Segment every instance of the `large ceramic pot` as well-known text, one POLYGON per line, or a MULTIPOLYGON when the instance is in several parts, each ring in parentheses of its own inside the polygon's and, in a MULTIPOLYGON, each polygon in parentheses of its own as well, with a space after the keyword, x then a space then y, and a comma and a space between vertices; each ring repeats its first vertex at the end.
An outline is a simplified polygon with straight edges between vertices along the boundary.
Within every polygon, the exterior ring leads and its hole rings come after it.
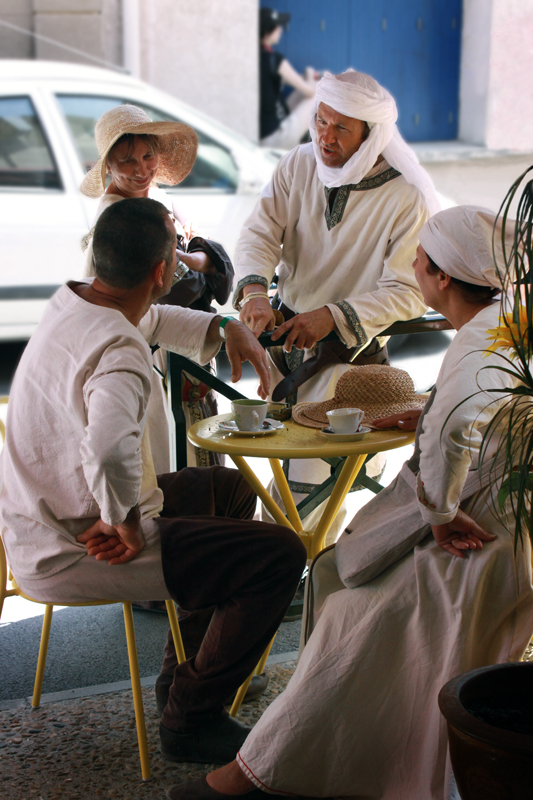
POLYGON ((531 800, 533 796, 533 663, 510 663, 483 668, 464 673, 448 682, 439 693, 439 707, 447 722, 452 766, 462 800, 531 800))

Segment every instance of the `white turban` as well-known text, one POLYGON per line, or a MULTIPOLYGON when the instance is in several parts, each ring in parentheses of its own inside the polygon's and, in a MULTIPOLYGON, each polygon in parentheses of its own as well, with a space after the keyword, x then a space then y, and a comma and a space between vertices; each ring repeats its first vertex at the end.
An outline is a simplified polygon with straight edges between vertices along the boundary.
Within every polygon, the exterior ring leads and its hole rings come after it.
MULTIPOLYGON (((477 206, 462 205, 441 211, 427 221, 419 233, 419 241, 425 252, 443 272, 455 278, 475 285, 496 287, 501 290, 506 269, 502 238, 502 218, 487 209, 477 206)), ((508 257, 513 247, 515 222, 509 218, 506 222, 505 245, 505 252, 508 257)))
POLYGON ((317 83, 314 107, 310 122, 310 132, 316 160, 319 179, 328 187, 338 187, 342 185, 359 183, 371 169, 381 153, 391 166, 401 172, 406 180, 417 187, 423 194, 431 214, 436 213, 440 206, 431 178, 421 166, 414 152, 402 138, 395 124, 398 114, 395 102, 390 93, 371 77, 363 73, 350 69, 338 76, 328 73, 317 83), (318 144, 315 118, 320 103, 324 103, 340 114, 367 122, 371 131, 357 152, 341 167, 328 167, 322 161, 318 144))

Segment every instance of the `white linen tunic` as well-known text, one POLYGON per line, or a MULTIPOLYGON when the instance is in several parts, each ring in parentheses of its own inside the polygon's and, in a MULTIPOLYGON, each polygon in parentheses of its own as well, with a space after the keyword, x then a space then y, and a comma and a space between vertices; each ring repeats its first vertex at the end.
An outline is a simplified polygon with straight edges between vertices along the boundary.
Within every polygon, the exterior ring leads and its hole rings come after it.
POLYGON ((41 586, 82 559, 107 576, 132 574, 131 588, 141 588, 133 574, 142 573, 142 563, 155 547, 160 569, 159 533, 153 520, 162 508, 163 497, 154 472, 142 473, 141 444, 152 377, 152 359, 149 345, 158 344, 204 364, 214 356, 219 347, 203 345, 212 317, 206 313, 162 305, 152 305, 137 329, 117 310, 94 305, 80 298, 67 284, 59 289, 48 304, 40 324, 27 345, 12 384, 6 429, 6 442, 0 457, 0 503, 4 541, 10 565, 20 585, 29 587, 37 577, 41 586), (112 568, 87 556, 85 547, 75 539, 100 517, 111 526, 123 521, 131 508, 139 503, 147 547, 134 561, 112 568), (61 375, 61 380, 51 380, 51 375, 61 375))
MULTIPOLYGON (((448 763, 446 725, 437 705, 438 692, 449 679, 465 670, 520 659, 532 633, 533 597, 529 539, 514 553, 511 515, 496 520, 492 504, 498 486, 478 490, 460 507, 499 538, 463 559, 451 557, 428 534, 413 550, 357 589, 348 589, 341 583, 335 564, 335 549, 328 550, 313 563, 310 593, 314 601, 314 618, 307 621, 312 632, 286 691, 269 707, 247 739, 238 756, 242 768, 258 787, 271 791, 321 797, 341 796, 369 800, 459 800, 448 763)), ((478 416, 490 398, 486 395, 471 398, 451 415, 441 439, 441 429, 450 411, 476 389, 476 375, 485 387, 507 386, 505 374, 480 368, 501 363, 495 355, 486 359, 477 350, 486 347, 486 331, 497 324, 498 306, 485 309, 459 331, 446 354, 437 382, 435 398, 424 419, 419 442, 421 448, 419 490, 421 523, 452 520, 467 475, 475 476, 480 438, 496 406, 478 416)), ((397 525, 386 524, 381 534, 394 548, 404 509, 389 509, 397 525)), ((413 494, 417 489, 415 476, 404 466, 400 477, 411 474, 413 494)), ((357 537, 357 519, 364 525, 364 508, 351 524, 357 537)), ((380 503, 379 496, 368 505, 380 503)))
MULTIPOLYGON (((296 313, 312 311, 327 305, 333 316, 341 338, 348 347, 364 346, 395 321, 420 317, 426 310, 412 268, 420 229, 429 217, 424 199, 418 190, 382 160, 356 187, 340 187, 332 212, 327 216, 326 190, 318 177, 312 143, 296 148, 283 158, 242 231, 235 253, 236 290, 234 296, 235 305, 242 297, 242 290, 248 283, 262 283, 267 289, 277 268, 279 276, 278 291, 283 302, 296 313)), ((298 402, 326 400, 333 397, 337 380, 351 365, 340 364, 323 369, 298 389, 298 402)), ((329 467, 320 461, 291 460, 289 476, 292 490, 299 492, 298 484, 321 483, 329 474, 329 467)), ((272 366, 272 388, 284 377, 272 366)), ((313 355, 313 350, 306 350, 305 360, 313 355)))

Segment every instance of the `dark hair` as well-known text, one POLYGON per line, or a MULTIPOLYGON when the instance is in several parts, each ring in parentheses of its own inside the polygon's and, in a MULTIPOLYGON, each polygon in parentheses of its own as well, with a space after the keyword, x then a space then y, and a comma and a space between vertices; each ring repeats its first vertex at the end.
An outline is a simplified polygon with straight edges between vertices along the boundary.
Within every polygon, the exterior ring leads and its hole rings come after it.
POLYGON ((138 138, 145 142, 156 155, 160 152, 160 143, 158 137, 153 134, 146 134, 124 133, 113 145, 107 155, 106 161, 118 145, 127 142, 128 146, 126 157, 130 157, 133 151, 135 144, 135 139, 138 138))
MULTIPOLYGON (((465 301, 472 304, 484 303, 488 304, 496 295, 500 294, 501 290, 495 287, 472 284, 450 276, 451 282, 459 287, 465 301)), ((438 272, 446 272, 442 269, 426 254, 428 261, 427 272, 434 275, 438 272)))
POLYGON ((96 276, 105 284, 118 288, 130 289, 138 286, 146 280, 152 268, 161 260, 171 262, 176 244, 176 236, 171 235, 166 225, 169 215, 167 208, 157 201, 147 198, 131 198, 116 202, 104 210, 96 224, 93 241, 93 253, 96 276))

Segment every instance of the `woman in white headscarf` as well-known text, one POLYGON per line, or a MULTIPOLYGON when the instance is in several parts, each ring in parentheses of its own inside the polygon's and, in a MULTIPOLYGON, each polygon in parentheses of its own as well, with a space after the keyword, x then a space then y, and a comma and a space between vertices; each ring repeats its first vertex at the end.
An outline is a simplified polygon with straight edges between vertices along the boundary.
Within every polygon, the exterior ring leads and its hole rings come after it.
MULTIPOLYGON (((413 411, 379 421, 378 427, 417 428, 415 451, 394 482, 356 515, 335 547, 322 552, 311 568, 305 634, 307 643, 287 690, 269 707, 244 744, 235 761, 207 776, 207 782, 173 788, 169 798, 222 800, 223 795, 261 796, 258 791, 321 797, 339 796, 370 800, 459 800, 448 761, 446 725, 437 705, 438 691, 450 678, 466 670, 501 662, 520 660, 531 635, 533 603, 530 543, 526 536, 514 553, 511 513, 495 517, 493 503, 498 487, 498 461, 489 464, 501 426, 496 428, 481 471, 477 469, 481 438, 504 400, 496 391, 509 386, 510 376, 492 367, 502 363, 497 355, 486 353, 487 331, 498 325, 500 282, 492 259, 492 234, 495 216, 477 207, 459 207, 438 213, 422 228, 414 268, 425 301, 449 318, 458 331, 444 359, 436 386, 423 412, 413 411)), ((501 260, 501 224, 496 225, 496 258, 501 260)))

